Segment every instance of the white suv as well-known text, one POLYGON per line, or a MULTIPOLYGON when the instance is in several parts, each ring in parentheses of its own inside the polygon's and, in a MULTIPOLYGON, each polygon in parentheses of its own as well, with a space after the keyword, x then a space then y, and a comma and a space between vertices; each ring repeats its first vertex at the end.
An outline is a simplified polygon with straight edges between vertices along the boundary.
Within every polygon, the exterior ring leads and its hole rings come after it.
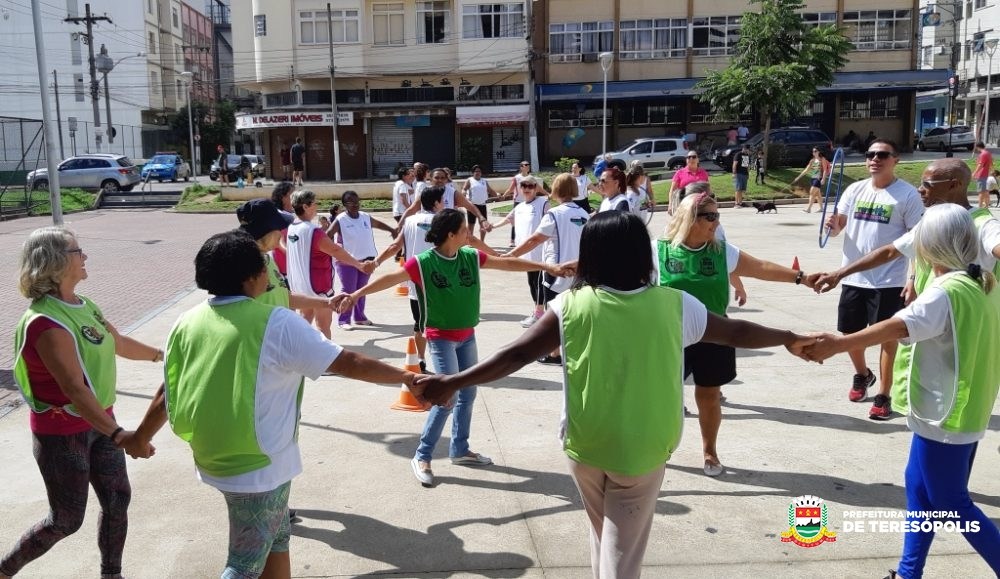
MULTIPOLYGON (((671 137, 637 139, 617 152, 611 152, 612 159, 608 162, 608 166, 614 166, 624 171, 634 160, 638 160, 645 170, 660 169, 675 170, 685 166, 686 162, 685 157, 688 149, 689 143, 680 137, 672 138, 671 137)), ((602 157, 598 156, 594 161, 595 163, 602 157)))

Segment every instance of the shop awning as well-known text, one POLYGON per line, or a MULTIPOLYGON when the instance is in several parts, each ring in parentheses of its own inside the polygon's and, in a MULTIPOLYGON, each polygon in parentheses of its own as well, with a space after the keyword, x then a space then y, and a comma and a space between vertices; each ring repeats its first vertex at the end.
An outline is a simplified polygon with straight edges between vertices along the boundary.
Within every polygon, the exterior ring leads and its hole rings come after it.
POLYGON ((517 105, 482 106, 461 106, 456 108, 457 125, 471 126, 492 126, 504 124, 511 124, 529 122, 529 104, 519 104, 517 105))

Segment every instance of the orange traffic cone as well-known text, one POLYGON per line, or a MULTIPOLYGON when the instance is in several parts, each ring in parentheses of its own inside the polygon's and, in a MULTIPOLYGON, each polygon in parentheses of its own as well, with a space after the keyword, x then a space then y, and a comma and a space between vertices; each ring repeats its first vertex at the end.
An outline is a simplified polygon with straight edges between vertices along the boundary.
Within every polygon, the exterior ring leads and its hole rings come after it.
MULTIPOLYGON (((409 295, 409 290, 407 282, 402 282, 396 286, 395 292, 397 296, 406 297, 409 295)), ((400 267, 403 268, 404 260, 401 256, 398 261, 400 267)))
MULTIPOLYGON (((429 410, 430 404, 421 404, 411 393, 406 385, 403 384, 397 402, 393 403, 390 408, 396 410, 400 410, 412 412, 423 412, 429 410)), ((414 338, 410 337, 408 341, 405 364, 403 369, 416 373, 420 372, 419 362, 414 338)))
POLYGON ((796 270, 796 271, 800 270, 799 262, 797 256, 795 256, 792 264, 791 269, 796 270))

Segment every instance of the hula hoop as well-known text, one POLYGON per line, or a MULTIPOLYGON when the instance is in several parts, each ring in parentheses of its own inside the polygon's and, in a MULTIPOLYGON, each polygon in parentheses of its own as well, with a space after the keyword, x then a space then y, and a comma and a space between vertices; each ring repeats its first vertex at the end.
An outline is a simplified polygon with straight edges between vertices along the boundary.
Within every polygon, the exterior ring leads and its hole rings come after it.
POLYGON ((837 213, 837 206, 841 194, 843 183, 844 161, 844 151, 842 147, 838 147, 834 152, 833 158, 831 161, 831 173, 827 183, 822 207, 818 242, 821 249, 825 247, 829 238, 831 233, 831 229, 825 226, 827 219, 827 210, 830 204, 831 198, 831 193, 833 193, 833 204, 832 217, 836 217, 837 213))

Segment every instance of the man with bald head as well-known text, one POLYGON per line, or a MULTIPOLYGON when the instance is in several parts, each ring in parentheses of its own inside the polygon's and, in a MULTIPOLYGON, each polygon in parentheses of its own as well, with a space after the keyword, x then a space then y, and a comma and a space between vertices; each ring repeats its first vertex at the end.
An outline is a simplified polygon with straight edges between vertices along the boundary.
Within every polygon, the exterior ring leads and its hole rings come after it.
MULTIPOLYGON (((971 178, 971 170, 963 160, 956 158, 946 158, 933 161, 923 171, 918 191, 925 208, 942 203, 954 203, 969 211, 979 238, 978 266, 998 274, 997 264, 1000 259, 1000 221, 993 217, 987 208, 971 207, 968 197, 968 188, 971 178)), ((903 255, 911 261, 911 274, 904 290, 904 298, 907 305, 929 284, 933 277, 928 268, 915 264, 914 231, 911 230, 893 242, 874 250, 857 260, 831 273, 812 274, 815 290, 819 293, 825 293, 834 288, 844 276, 876 267, 903 255)), ((905 389, 901 389, 901 379, 908 375, 910 355, 908 346, 903 346, 897 353, 892 391, 892 409, 904 412, 907 402, 905 389)))

